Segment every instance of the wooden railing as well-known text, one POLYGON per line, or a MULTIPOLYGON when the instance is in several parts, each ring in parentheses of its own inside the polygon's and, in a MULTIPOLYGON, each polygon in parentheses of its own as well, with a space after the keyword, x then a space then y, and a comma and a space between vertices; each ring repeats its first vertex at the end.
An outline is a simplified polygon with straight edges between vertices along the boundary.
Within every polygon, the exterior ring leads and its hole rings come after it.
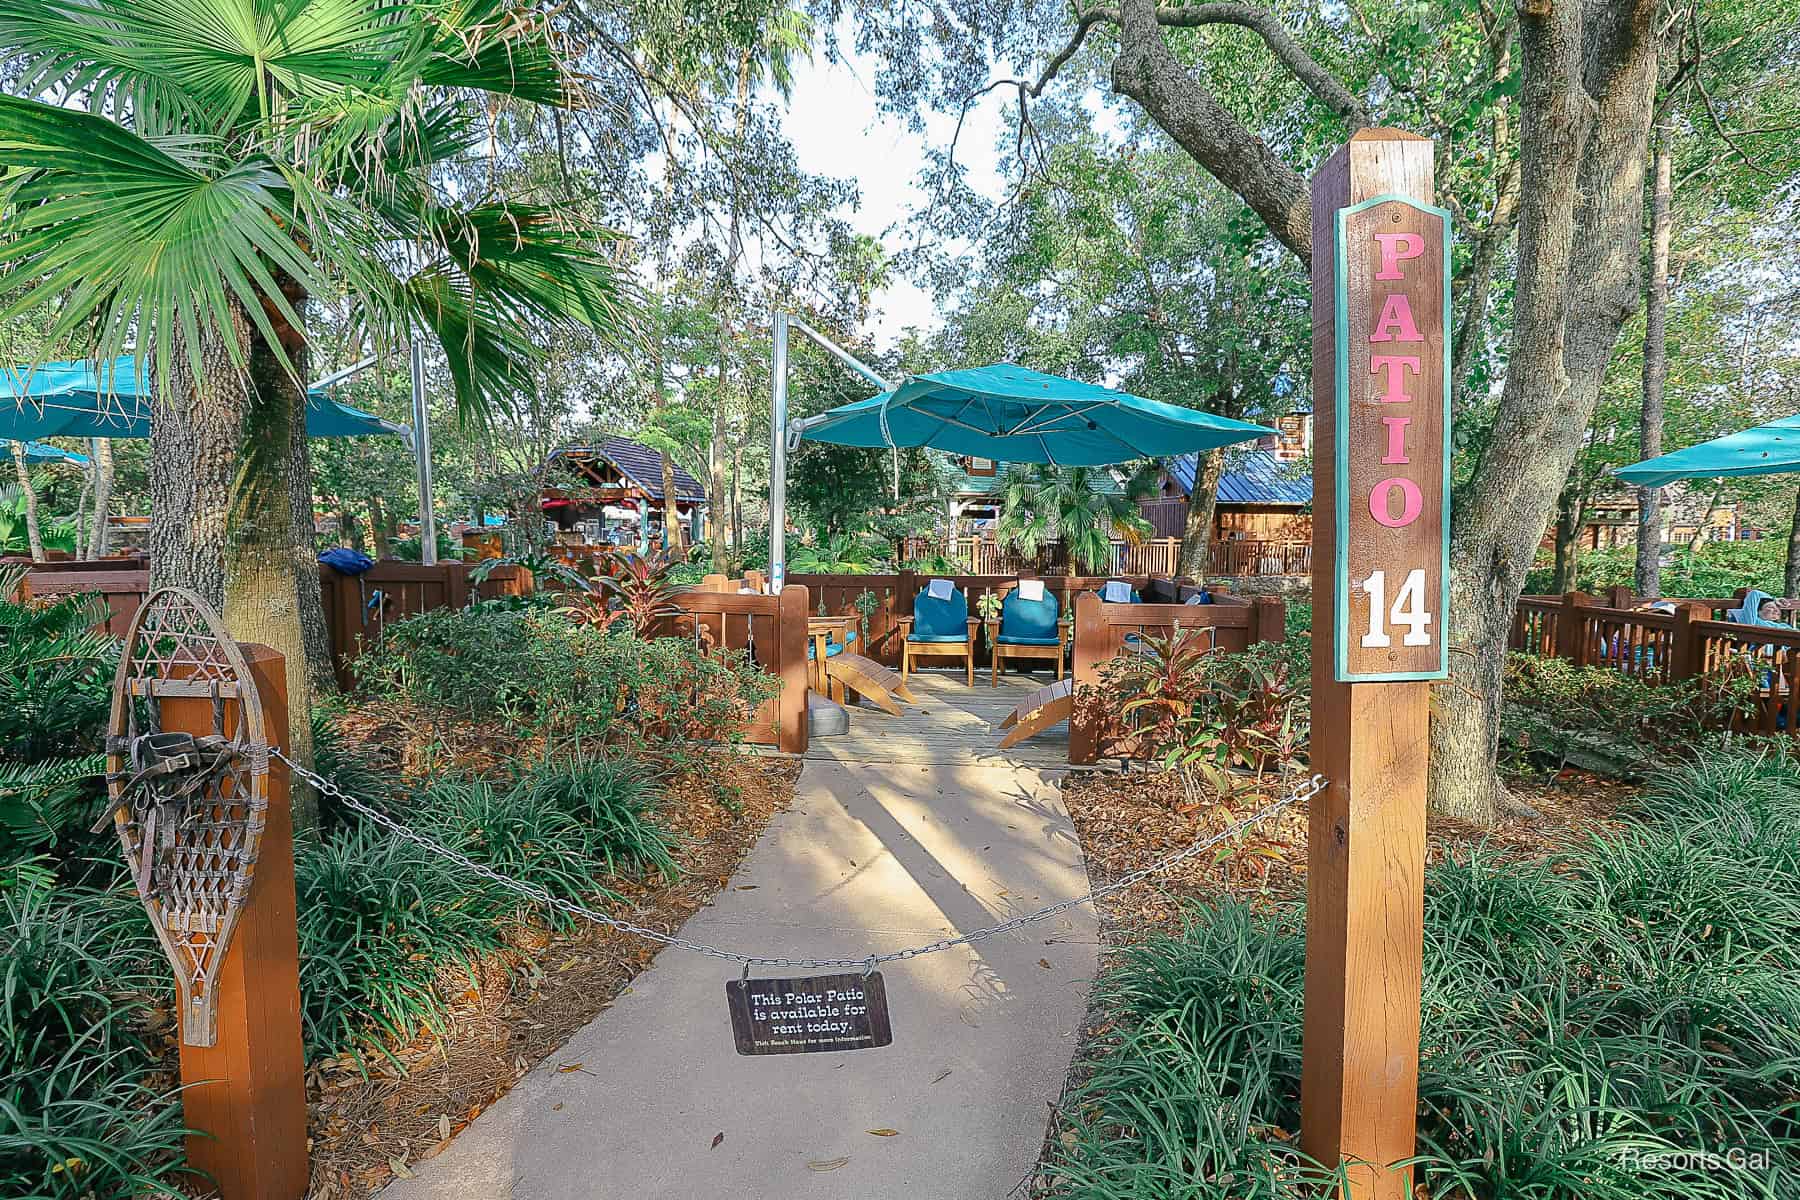
MULTIPOLYGON (((1311 567, 1311 542, 1302 540, 1227 539, 1211 542, 1207 574, 1212 577, 1246 577, 1309 574, 1311 567)), ((958 537, 951 558, 978 575, 1025 573, 1044 576, 1067 573, 1068 559, 1060 541, 1051 540, 1034 556, 1025 556, 987 536, 958 537)), ((1179 571, 1182 540, 1179 536, 1159 536, 1134 544, 1120 538, 1112 541, 1112 575, 1176 575, 1179 571)), ((908 537, 900 548, 903 561, 915 561, 944 551, 943 543, 920 537, 908 537)))
MULTIPOLYGON (((1260 597, 1250 601, 1219 595, 1212 604, 1181 604, 1193 588, 1178 588, 1176 603, 1108 604, 1091 592, 1076 597, 1072 672, 1077 691, 1099 682, 1101 665, 1127 652, 1140 652, 1133 642, 1147 635, 1165 635, 1179 628, 1207 628, 1213 630, 1213 647, 1226 651, 1241 651, 1256 642, 1281 640, 1285 635, 1285 606, 1279 598, 1260 597)), ((1077 703, 1070 720, 1069 763, 1090 764, 1098 757, 1102 732, 1098 716, 1092 708, 1077 703)))
POLYGON ((744 581, 710 575, 702 585, 677 593, 673 602, 681 612, 666 623, 665 634, 693 638, 703 650, 728 649, 741 650, 764 671, 780 681, 780 691, 754 713, 743 731, 746 742, 775 746, 790 753, 804 753, 808 746, 807 693, 807 627, 809 591, 805 586, 790 585, 778 596, 743 590, 744 581))
POLYGON ((1269 540, 1232 539, 1212 542, 1209 548, 1209 574, 1214 576, 1243 577, 1305 575, 1311 572, 1311 542, 1296 540, 1269 540))
MULTIPOLYGON (((927 573, 906 571, 883 575, 790 574, 787 584, 807 587, 811 597, 811 614, 864 617, 858 598, 869 593, 863 654, 896 669, 901 665, 900 618, 911 617, 916 596, 934 576, 927 573)), ((960 574, 947 577, 968 597, 970 615, 979 615, 980 598, 991 593, 1002 597, 1019 582, 1020 576, 1013 574, 960 574)), ((1048 590, 1058 598, 1060 614, 1069 614, 1075 596, 1102 587, 1108 577, 1055 575, 1041 577, 1048 590)), ((1168 601, 1178 601, 1179 584, 1167 578, 1120 575, 1146 596, 1168 601)), ((987 663, 989 651, 983 638, 977 649, 977 664, 987 663)))
MULTIPOLYGON (((321 594, 334 670, 340 686, 347 689, 354 683, 350 663, 378 638, 388 621, 437 608, 466 606, 470 598, 469 567, 461 563, 446 563, 428 567, 413 563, 382 561, 360 576, 345 576, 326 566, 319 567, 321 594)), ((106 630, 113 635, 123 637, 149 589, 149 568, 141 564, 127 569, 114 569, 110 563, 58 563, 36 565, 25 580, 29 596, 43 597, 76 593, 97 593, 105 598, 111 614, 106 630)), ((476 589, 483 598, 527 594, 533 589, 531 573, 515 566, 496 567, 476 589)))
POLYGON ((1732 663, 1749 663, 1759 683, 1751 708, 1734 718, 1732 726, 1743 731, 1796 734, 1796 684, 1800 682, 1800 631, 1742 625, 1717 618, 1742 602, 1739 598, 1670 599, 1677 606, 1674 614, 1647 611, 1628 589, 1615 589, 1607 598, 1573 592, 1562 597, 1524 596, 1517 604, 1508 643, 1509 649, 1544 657, 1563 657, 1578 665, 1609 668, 1653 684, 1667 684, 1715 672, 1732 663))

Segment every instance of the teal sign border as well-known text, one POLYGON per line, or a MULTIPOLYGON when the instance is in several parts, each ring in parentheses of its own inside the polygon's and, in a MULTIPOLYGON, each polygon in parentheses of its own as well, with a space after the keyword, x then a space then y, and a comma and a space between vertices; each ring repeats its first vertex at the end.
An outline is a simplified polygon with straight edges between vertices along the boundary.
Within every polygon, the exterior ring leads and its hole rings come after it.
POLYGON ((1449 554, 1451 447, 1451 287, 1452 225, 1450 211, 1390 192, 1338 210, 1334 218, 1334 246, 1335 404, 1334 428, 1336 537, 1334 599, 1335 677, 1338 682, 1370 682, 1436 680, 1448 676, 1449 554), (1348 667, 1348 617, 1349 576, 1347 536, 1349 500, 1348 477, 1348 444, 1344 436, 1349 410, 1346 218, 1363 210, 1395 201, 1438 218, 1442 224, 1443 308, 1441 329, 1443 372, 1442 550, 1441 591, 1439 602, 1439 666, 1429 671, 1350 674, 1348 667))

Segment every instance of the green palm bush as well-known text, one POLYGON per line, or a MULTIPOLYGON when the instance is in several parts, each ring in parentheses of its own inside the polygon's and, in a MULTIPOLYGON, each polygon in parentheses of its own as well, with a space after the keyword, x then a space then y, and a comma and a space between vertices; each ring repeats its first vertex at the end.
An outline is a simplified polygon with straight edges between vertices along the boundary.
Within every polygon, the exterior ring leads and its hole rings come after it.
MULTIPOLYGON (((571 106, 582 86, 561 64, 550 17, 507 0, 0 0, 0 51, 13 75, 0 109, 7 173, 0 201, 0 272, 9 295, 0 317, 41 309, 51 314, 45 347, 80 331, 97 360, 135 350, 156 381, 158 435, 176 437, 185 422, 197 445, 157 455, 152 470, 171 484, 185 479, 203 515, 218 517, 222 536, 194 550, 222 555, 223 613, 258 613, 257 635, 296 663, 305 651, 298 606, 313 584, 309 531, 295 527, 290 446, 302 435, 313 300, 334 305, 349 322, 342 335, 387 354, 424 339, 441 345, 459 409, 467 417, 512 404, 537 389, 536 368, 552 345, 629 342, 639 305, 615 254, 619 235, 582 216, 583 206, 510 196, 470 183, 490 110, 512 105, 571 106)), ((303 749, 310 701, 306 671, 288 671, 293 745, 303 749)))
MULTIPOLYGON (((1434 866, 1427 877, 1418 1171, 1431 1196, 1475 1200, 1786 1200, 1800 1169, 1800 927, 1800 767, 1789 757, 1744 755, 1735 749, 1668 766, 1646 792, 1633 827, 1604 835, 1555 860, 1518 864, 1483 849, 1434 866)), ((1249 1196, 1300 1200, 1309 1169, 1288 1140, 1297 1129, 1304 905, 1294 898, 1261 915, 1231 903, 1200 910, 1182 936, 1157 936, 1124 953, 1099 990, 1119 1029, 1061 1110, 1072 1136, 1046 1166, 1051 1197, 1228 1200, 1249 1196)))
POLYGON ((82 830, 100 786, 105 758, 98 752, 109 713, 111 684, 119 653, 118 641, 104 633, 109 610, 98 596, 66 596, 44 603, 21 603, 15 598, 28 567, 0 567, 0 868, 82 830))
POLYGON ((1002 509, 996 531, 997 541, 1033 559, 1052 541, 1060 539, 1067 556, 1069 575, 1076 575, 1078 565, 1090 573, 1107 574, 1113 570, 1113 540, 1116 536, 1136 545, 1152 533, 1151 525, 1139 514, 1138 503, 1153 493, 1156 476, 1154 464, 1146 463, 1134 470, 1121 491, 1103 487, 1105 468, 1079 466, 1063 468, 1043 464, 1017 465, 1010 469, 1002 485, 1002 509))

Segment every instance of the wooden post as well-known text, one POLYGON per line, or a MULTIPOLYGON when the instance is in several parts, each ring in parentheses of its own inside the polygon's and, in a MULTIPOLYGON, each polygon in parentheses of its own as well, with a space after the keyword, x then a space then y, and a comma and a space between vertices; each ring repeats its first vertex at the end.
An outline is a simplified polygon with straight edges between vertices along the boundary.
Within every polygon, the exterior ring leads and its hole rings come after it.
POLYGON ((1447 486, 1448 214, 1430 206, 1434 196, 1432 141, 1392 129, 1365 129, 1324 162, 1312 180, 1315 467, 1311 766, 1329 780, 1310 809, 1301 1146, 1329 1169, 1344 1163, 1353 1200, 1410 1200, 1412 1168, 1395 1165, 1415 1154, 1420 1008, 1429 687, 1445 670, 1447 486))
MULTIPOLYGON (((1075 598, 1072 661, 1073 686, 1077 696, 1084 686, 1098 683, 1103 637, 1101 599, 1092 591, 1084 591, 1075 598)), ((1092 764, 1097 760, 1099 734, 1084 706, 1077 700, 1069 720, 1069 763, 1074 764, 1092 764)))
POLYGON ((797 754, 806 752, 809 740, 807 712, 808 671, 807 644, 809 590, 804 586, 788 585, 779 593, 777 623, 779 648, 777 659, 782 686, 778 711, 778 745, 781 750, 797 754))
MULTIPOLYGON (((217 983, 217 1041, 211 1047, 180 1045, 180 1063, 185 1124, 198 1132, 187 1139, 188 1162, 216 1179, 221 1200, 297 1200, 306 1194, 309 1175, 289 774, 285 764, 272 759, 268 783, 269 806, 248 900, 229 944, 217 983)), ((244 644, 242 648, 260 697, 267 736, 282 739, 288 727, 284 659, 267 646, 244 644)), ((167 697, 160 702, 163 729, 204 735, 214 732, 210 700, 167 697)), ((226 732, 234 732, 238 719, 235 701, 226 705, 226 732)))
POLYGON ((1261 596, 1253 599, 1253 618, 1250 642, 1281 642, 1285 639, 1286 603, 1278 597, 1261 596))

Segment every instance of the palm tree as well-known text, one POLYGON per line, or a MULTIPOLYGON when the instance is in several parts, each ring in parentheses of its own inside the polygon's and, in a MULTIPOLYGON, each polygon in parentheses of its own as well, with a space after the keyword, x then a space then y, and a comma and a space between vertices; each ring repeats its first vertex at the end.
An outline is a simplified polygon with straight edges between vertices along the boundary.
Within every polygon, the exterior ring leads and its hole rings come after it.
POLYGON ((1153 530, 1138 511, 1138 502, 1152 493, 1156 476, 1155 463, 1146 463, 1134 470, 1121 491, 1102 487, 1104 468, 1082 466, 1061 468, 1045 464, 1016 465, 1008 471, 1002 487, 1002 509, 996 532, 997 540, 1032 559, 1051 541, 1060 538, 1066 554, 1068 575, 1074 575, 1078 564, 1092 573, 1107 573, 1113 569, 1112 543, 1115 536, 1136 545, 1153 530))
POLYGON ((157 582, 187 584, 220 604, 233 635, 270 644, 288 656, 292 745, 305 752, 309 702, 300 614, 318 607, 303 418, 308 302, 327 297, 344 308, 366 344, 393 351, 420 337, 442 344, 461 413, 475 417, 528 392, 541 347, 587 329, 614 343, 629 335, 636 307, 627 282, 604 251, 616 238, 567 211, 474 191, 465 174, 454 195, 438 184, 478 143, 484 96, 562 107, 574 98, 542 16, 497 0, 0 0, 0 54, 21 68, 17 96, 0 96, 0 154, 9 169, 0 198, 0 268, 16 289, 0 317, 44 306, 56 310, 47 345, 81 329, 101 359, 135 346, 154 374, 152 559, 157 582))

